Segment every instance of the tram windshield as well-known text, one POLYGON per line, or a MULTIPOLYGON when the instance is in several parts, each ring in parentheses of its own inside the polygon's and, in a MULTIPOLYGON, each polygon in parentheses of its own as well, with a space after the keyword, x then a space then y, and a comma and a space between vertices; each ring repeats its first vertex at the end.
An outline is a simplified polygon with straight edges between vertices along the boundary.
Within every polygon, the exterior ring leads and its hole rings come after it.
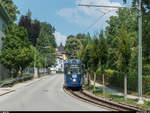
POLYGON ((69 75, 72 74, 79 74, 79 75, 84 73, 84 66, 83 65, 73 64, 67 65, 66 63, 65 68, 65 74, 69 75))
POLYGON ((71 65, 65 69, 65 73, 68 74, 81 74, 82 72, 82 68, 81 68, 78 66, 71 66, 71 65))
POLYGON ((71 73, 74 74, 81 74, 81 69, 79 68, 75 68, 71 67, 70 70, 71 73))

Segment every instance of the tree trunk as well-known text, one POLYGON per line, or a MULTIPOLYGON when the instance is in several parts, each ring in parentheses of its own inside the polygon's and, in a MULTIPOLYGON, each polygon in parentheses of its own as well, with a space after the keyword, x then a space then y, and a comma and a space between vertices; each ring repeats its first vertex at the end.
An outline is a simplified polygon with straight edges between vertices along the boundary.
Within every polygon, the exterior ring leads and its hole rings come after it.
POLYGON ((19 72, 17 73, 21 75, 18 76, 22 76, 22 67, 19 67, 19 72))
POLYGON ((127 74, 125 74, 124 79, 124 99, 127 100, 127 74))
POLYGON ((105 83, 104 72, 103 75, 103 95, 105 98, 105 83))
POLYGON ((88 73, 89 79, 89 87, 91 84, 91 73, 90 72, 88 73))
POLYGON ((96 79, 96 72, 94 72, 94 89, 93 93, 95 91, 95 87, 96 79))
POLYGON ((88 75, 86 70, 85 77, 85 83, 88 83, 88 75))
POLYGON ((90 85, 90 77, 88 72, 87 71, 88 79, 88 88, 90 85))

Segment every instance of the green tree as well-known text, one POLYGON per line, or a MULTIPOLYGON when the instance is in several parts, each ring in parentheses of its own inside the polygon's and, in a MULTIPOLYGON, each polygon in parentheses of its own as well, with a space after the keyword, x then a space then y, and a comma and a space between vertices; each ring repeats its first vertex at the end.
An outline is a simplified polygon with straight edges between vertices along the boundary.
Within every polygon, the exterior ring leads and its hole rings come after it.
POLYGON ((65 47, 65 49, 64 47, 67 57, 67 58, 71 59, 72 58, 77 58, 78 56, 77 55, 80 48, 81 44, 80 40, 75 38, 69 38, 66 42, 65 47))
MULTIPOLYGON (((137 14, 136 10, 132 9, 120 9, 117 11, 117 15, 119 16, 111 16, 109 21, 107 21, 108 25, 106 28, 106 32, 105 33, 107 38, 106 39, 108 46, 108 54, 109 52, 108 57, 109 61, 108 62, 108 68, 117 70, 116 64, 115 63, 117 59, 117 55, 115 53, 116 49, 118 45, 116 36, 118 35, 118 31, 121 27, 122 23, 128 30, 129 31, 135 34, 135 38, 133 39, 136 39, 136 41, 137 42, 136 33, 137 33, 138 27, 137 14)), ((135 43, 136 45, 133 46, 137 46, 137 45, 137 43, 135 43)))
POLYGON ((98 42, 98 40, 95 36, 94 38, 90 44, 89 47, 90 47, 90 51, 89 52, 90 58, 88 62, 90 71, 93 73, 94 77, 94 87, 93 91, 95 91, 96 76, 96 71, 98 67, 99 63, 97 62, 99 62, 98 53, 98 46, 97 48, 98 42))
POLYGON ((44 68, 47 63, 47 67, 50 66, 54 65, 56 62, 56 54, 54 53, 56 53, 55 49, 49 39, 49 35, 45 33, 44 29, 41 29, 41 31, 39 37, 37 41, 36 49, 37 47, 37 49, 40 53, 42 66, 43 66, 44 68), (46 64, 45 63, 46 61, 46 64))
POLYGON ((75 36, 74 35, 70 35, 67 37, 67 41, 68 40, 71 38, 75 38, 75 36))
POLYGON ((82 44, 86 41, 86 36, 87 38, 86 34, 84 34, 78 33, 76 36, 76 38, 80 40, 82 44))
POLYGON ((37 20, 36 19, 34 20, 31 19, 31 13, 29 9, 26 15, 27 16, 22 15, 19 22, 19 26, 21 26, 25 28, 27 30, 28 34, 28 39, 34 47, 35 45, 36 47, 37 38, 39 37, 40 29, 40 22, 37 20))
POLYGON ((105 39, 103 35, 103 31, 101 31, 99 37, 100 37, 98 47, 98 51, 97 49, 99 62, 101 68, 101 72, 103 76, 103 88, 104 86, 103 90, 104 94, 105 92, 104 88, 105 89, 104 85, 105 87, 104 83, 105 85, 104 80, 104 71, 107 65, 107 61, 108 51, 105 39))
POLYGON ((33 60, 33 46, 30 45, 28 40, 27 37, 27 33, 25 29, 21 27, 19 27, 15 24, 10 24, 12 25, 9 25, 7 30, 6 31, 6 37, 4 38, 3 39, 2 53, 0 57, 0 59, 1 63, 5 66, 10 70, 15 69, 17 74, 20 70, 21 74, 23 70, 24 69, 28 66, 30 65, 30 64, 33 60))
MULTIPOLYGON (((141 1, 142 3, 142 19, 143 17, 142 22, 142 30, 143 28, 142 33, 142 47, 143 63, 143 67, 145 67, 147 65, 149 65, 150 68, 150 47, 149 49, 150 43, 150 37, 149 39, 150 35, 150 31, 149 33, 150 25, 149 19, 150 17, 150 1, 148 0, 143 0, 141 1)), ((132 0, 132 6, 135 6, 139 4, 139 0, 132 0)), ((150 74, 150 71, 148 71, 149 69, 146 70, 143 68, 143 75, 150 74)), ((138 25, 138 21, 137 23, 133 26, 138 25)), ((138 9, 136 13, 138 14, 138 9)), ((126 3, 126 0, 123 1, 126 3)), ((135 30, 138 31, 138 30, 139 29, 135 30)))
POLYGON ((17 14, 20 14, 20 11, 19 11, 17 6, 14 4, 13 0, 0 0, 0 2, 6 10, 13 21, 16 21, 17 19, 17 14))
POLYGON ((89 34, 85 36, 85 40, 84 43, 81 44, 80 49, 78 52, 78 58, 84 63, 85 67, 86 76, 88 79, 88 87, 90 84, 90 77, 89 73, 90 69, 89 71, 89 65, 90 65, 88 61, 89 61, 90 57, 90 52, 89 54, 90 48, 90 46, 91 38, 89 34))
POLYGON ((53 47, 56 48, 57 44, 56 43, 55 37, 54 37, 53 33, 55 33, 55 28, 50 24, 46 22, 42 22, 40 23, 41 27, 41 31, 45 33, 46 34, 47 34, 49 40, 53 47))
POLYGON ((127 76, 130 68, 129 67, 131 56, 131 41, 130 39, 132 38, 131 35, 123 25, 122 24, 122 28, 118 31, 118 38, 117 36, 118 42, 118 49, 117 47, 118 52, 117 50, 118 58, 117 63, 118 67, 120 70, 121 71, 125 74, 124 77, 124 95, 126 100, 127 92, 127 76))

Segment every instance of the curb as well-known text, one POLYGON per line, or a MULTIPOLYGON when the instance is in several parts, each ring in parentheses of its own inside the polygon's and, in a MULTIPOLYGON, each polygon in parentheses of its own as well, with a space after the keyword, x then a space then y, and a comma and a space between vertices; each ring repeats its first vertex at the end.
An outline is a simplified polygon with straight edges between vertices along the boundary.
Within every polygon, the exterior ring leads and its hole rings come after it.
POLYGON ((2 96, 15 91, 16 90, 13 90, 6 92, 2 94, 0 94, 0 96, 2 96))
MULTIPOLYGON (((47 75, 45 76, 43 76, 34 81, 33 81, 30 83, 24 86, 28 86, 36 82, 41 80, 42 79, 47 77, 47 75)), ((9 91, 8 91, 4 93, 0 94, 0 96, 2 96, 10 93, 15 91, 16 90, 11 90, 9 91)))
POLYGON ((40 80, 45 76, 34 79, 36 81, 33 81, 30 83, 24 86, 29 86, 35 83, 36 82, 40 81, 40 80))

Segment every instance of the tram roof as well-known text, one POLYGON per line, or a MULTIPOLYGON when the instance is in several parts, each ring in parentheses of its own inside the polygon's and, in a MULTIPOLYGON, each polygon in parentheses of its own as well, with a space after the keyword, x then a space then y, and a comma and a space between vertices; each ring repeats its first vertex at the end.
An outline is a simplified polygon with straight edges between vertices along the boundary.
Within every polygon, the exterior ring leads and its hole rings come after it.
POLYGON ((82 64, 82 62, 78 59, 70 59, 68 60, 64 63, 72 64, 74 62, 72 61, 76 61, 77 64, 82 64))

